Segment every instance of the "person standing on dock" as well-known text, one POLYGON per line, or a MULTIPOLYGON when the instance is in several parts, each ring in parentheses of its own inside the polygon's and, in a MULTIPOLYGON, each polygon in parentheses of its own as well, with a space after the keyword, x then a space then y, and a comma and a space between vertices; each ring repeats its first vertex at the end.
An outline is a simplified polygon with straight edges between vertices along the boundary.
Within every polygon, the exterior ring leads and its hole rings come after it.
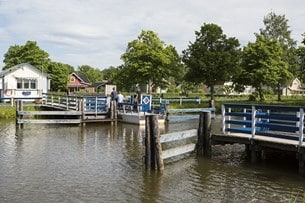
POLYGON ((119 105, 120 104, 124 102, 124 96, 120 93, 122 92, 118 91, 117 97, 117 101, 119 105))
POLYGON ((111 93, 111 100, 116 100, 117 102, 117 96, 118 94, 116 90, 115 89, 114 87, 111 93))

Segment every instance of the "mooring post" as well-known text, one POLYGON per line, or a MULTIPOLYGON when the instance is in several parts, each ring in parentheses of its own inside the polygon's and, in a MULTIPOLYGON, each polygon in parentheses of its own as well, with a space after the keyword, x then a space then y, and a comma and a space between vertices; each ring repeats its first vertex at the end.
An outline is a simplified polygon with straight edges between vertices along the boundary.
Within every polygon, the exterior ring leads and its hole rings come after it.
POLYGON ((151 169, 151 160, 150 162, 151 154, 151 146, 150 139, 151 141, 150 134, 151 136, 150 127, 150 121, 149 116, 145 116, 145 169, 147 170, 151 169))
POLYGON ((85 119, 85 100, 83 96, 80 100, 81 101, 80 104, 80 109, 82 113, 81 119, 82 125, 83 126, 85 126, 85 121, 84 123, 85 119))
POLYGON ((23 117, 19 112, 23 111, 23 102, 22 100, 18 100, 16 104, 16 127, 19 128, 23 128, 23 124, 21 123, 20 123, 23 117))
POLYGON ((263 154, 263 152, 262 147, 258 145, 255 141, 256 140, 251 139, 250 144, 251 142, 250 146, 251 162, 252 163, 256 163, 258 159, 261 159, 263 154))
POLYGON ((211 133, 211 112, 209 111, 205 112, 200 113, 199 124, 198 134, 197 147, 196 146, 197 151, 197 155, 205 156, 210 157, 211 155, 211 139, 210 141, 211 133))
POLYGON ((164 165, 162 157, 162 149, 160 139, 160 134, 159 130, 158 119, 156 115, 148 115, 144 117, 146 122, 145 125, 145 168, 153 170, 158 169, 156 170, 160 171, 164 169, 164 165))
POLYGON ((297 154, 296 154, 299 164, 299 174, 304 175, 305 173, 305 152, 303 148, 299 148, 297 154))
POLYGON ((117 105, 115 100, 111 100, 110 105, 110 116, 112 126, 115 122, 116 125, 117 121, 117 112, 116 107, 117 105))

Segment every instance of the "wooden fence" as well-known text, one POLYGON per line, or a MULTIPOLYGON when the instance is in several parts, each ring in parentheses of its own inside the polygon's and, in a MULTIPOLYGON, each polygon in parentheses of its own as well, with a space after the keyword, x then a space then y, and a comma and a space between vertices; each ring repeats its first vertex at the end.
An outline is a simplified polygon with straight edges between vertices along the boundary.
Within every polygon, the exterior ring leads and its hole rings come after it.
POLYGON ((145 117, 146 122, 145 129, 145 168, 151 170, 164 170, 164 164, 163 160, 166 159, 182 155, 189 153, 196 150, 198 155, 210 155, 210 146, 209 141, 211 126, 211 111, 207 111, 200 114, 199 125, 199 129, 192 129, 184 131, 169 133, 160 135, 157 116, 151 115, 145 117), (192 143, 184 144, 184 142, 180 145, 164 150, 161 149, 163 144, 186 140, 186 139, 197 138, 197 143, 192 143))

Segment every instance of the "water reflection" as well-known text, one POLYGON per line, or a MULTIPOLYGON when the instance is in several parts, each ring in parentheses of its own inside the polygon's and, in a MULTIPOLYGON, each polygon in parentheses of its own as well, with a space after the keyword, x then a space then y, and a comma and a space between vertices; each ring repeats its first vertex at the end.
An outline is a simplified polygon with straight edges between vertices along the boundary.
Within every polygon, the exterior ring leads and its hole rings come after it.
MULTIPOLYGON (((285 162, 281 161, 271 164, 263 162, 255 165, 250 164, 244 157, 244 147, 240 145, 215 147, 213 149, 212 159, 199 158, 192 154, 187 158, 180 161, 167 164, 162 174, 152 171, 145 171, 143 159, 144 151, 143 141, 144 135, 144 128, 133 125, 119 123, 117 127, 105 124, 89 124, 83 127, 73 126, 39 125, 26 125, 24 129, 16 130, 14 121, 6 122, 0 121, 0 202, 111 202, 204 202, 289 202, 292 193, 303 195, 305 189, 305 181, 296 172, 292 162, 285 162)), ((190 121, 186 123, 174 123, 160 130, 164 132, 170 132, 199 127, 198 123, 190 121)))

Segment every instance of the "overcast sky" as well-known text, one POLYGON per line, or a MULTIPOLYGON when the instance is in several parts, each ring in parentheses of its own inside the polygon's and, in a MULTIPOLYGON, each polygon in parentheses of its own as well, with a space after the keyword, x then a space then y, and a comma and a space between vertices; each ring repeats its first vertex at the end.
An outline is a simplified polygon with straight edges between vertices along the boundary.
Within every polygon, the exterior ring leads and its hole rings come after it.
POLYGON ((122 64, 120 57, 125 51, 129 42, 137 38, 142 30, 151 30, 157 33, 160 39, 166 43, 175 46, 179 54, 195 39, 195 31, 199 30, 203 23, 214 23, 222 27, 224 33, 230 37, 236 37, 242 45, 255 40, 254 33, 258 32, 263 26, 263 18, 272 11, 278 15, 285 15, 292 32, 292 38, 300 42, 302 38, 301 34, 305 32, 305 0, 173 0, 52 0, 0 0, 0 65, 3 66, 3 56, 11 45, 24 45, 27 40, 36 41, 39 47, 49 53, 51 60, 72 65, 76 68, 81 65, 88 65, 101 69, 122 64))

